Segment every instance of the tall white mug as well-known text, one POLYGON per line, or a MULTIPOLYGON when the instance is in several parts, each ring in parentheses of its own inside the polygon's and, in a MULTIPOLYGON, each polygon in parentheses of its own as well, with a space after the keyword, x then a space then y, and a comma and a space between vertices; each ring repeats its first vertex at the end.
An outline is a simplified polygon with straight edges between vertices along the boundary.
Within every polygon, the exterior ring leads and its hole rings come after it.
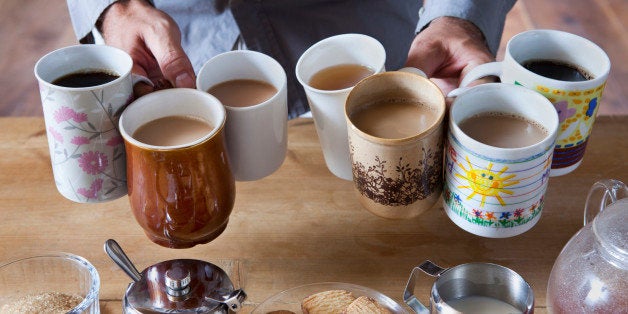
POLYGON ((261 81, 274 86, 277 91, 272 97, 256 105, 241 107, 225 106, 227 113, 227 119, 225 125, 228 155, 235 179, 239 181, 249 181, 261 179, 275 172, 283 163, 287 149, 287 81, 285 72, 279 63, 271 57, 261 53, 253 51, 238 50, 220 54, 207 61, 201 69, 197 77, 197 89, 207 92, 211 87, 226 81, 244 79, 261 81))
POLYGON ((347 180, 352 180, 352 172, 348 141, 347 125, 344 113, 344 106, 348 96, 353 87, 337 90, 321 90, 310 86, 310 81, 313 75, 326 68, 344 64, 355 64, 365 66, 377 73, 385 71, 385 64, 386 54, 383 45, 375 39, 369 36, 360 34, 343 34, 324 39, 313 45, 304 52, 298 61, 296 67, 296 77, 305 90, 314 121, 326 164, 329 170, 338 177, 347 180))

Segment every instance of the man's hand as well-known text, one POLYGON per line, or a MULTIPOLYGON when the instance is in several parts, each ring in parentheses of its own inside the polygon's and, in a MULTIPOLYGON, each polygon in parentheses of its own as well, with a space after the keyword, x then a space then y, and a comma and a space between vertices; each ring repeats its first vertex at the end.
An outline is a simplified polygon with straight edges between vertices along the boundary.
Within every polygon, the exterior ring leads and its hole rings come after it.
POLYGON ((451 17, 441 17, 432 21, 429 26, 419 33, 412 42, 406 63, 406 66, 416 67, 424 71, 441 89, 445 95, 458 86, 464 75, 477 65, 493 61, 495 61, 486 44, 482 33, 474 24, 462 19, 451 17))
POLYGON ((101 17, 100 29, 105 41, 108 45, 117 47, 129 53, 133 60, 133 73, 147 77, 155 84, 154 88, 144 83, 139 83, 133 88, 137 97, 151 92, 155 89, 161 89, 171 87, 182 87, 195 88, 195 75, 192 65, 181 46, 181 35, 177 25, 173 19, 163 12, 153 7, 144 0, 130 0, 128 1, 119 1, 108 7, 101 17))

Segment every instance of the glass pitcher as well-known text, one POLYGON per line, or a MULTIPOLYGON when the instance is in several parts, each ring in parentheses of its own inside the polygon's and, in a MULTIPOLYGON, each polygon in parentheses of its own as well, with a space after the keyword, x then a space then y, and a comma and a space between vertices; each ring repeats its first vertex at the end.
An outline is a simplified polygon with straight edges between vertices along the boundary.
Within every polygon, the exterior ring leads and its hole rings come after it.
POLYGON ((603 180, 595 183, 588 195, 584 213, 584 227, 572 237, 562 250, 554 264, 549 278, 547 290, 547 305, 550 313, 622 313, 628 310, 628 188, 623 182, 615 180, 603 180))

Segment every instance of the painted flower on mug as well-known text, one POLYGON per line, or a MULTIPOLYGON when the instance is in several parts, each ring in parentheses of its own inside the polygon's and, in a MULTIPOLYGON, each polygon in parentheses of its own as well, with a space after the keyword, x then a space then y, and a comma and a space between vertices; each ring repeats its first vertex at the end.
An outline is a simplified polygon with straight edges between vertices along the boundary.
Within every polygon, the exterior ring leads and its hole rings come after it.
POLYGON ((48 130, 49 134, 50 134, 53 136, 54 140, 60 143, 63 143, 64 141, 63 136, 53 128, 51 127, 49 127, 48 130))
POLYGON ((561 101, 554 104, 554 105, 557 111, 559 119, 559 123, 563 123, 566 120, 571 117, 576 113, 576 109, 574 108, 569 108, 568 106, 568 102, 566 101, 561 101))
POLYGON ((72 120, 78 123, 85 122, 87 121, 87 117, 88 117, 86 113, 84 113, 74 112, 74 115, 72 116, 72 120))
POLYGON ((77 112, 70 108, 62 105, 59 109, 54 112, 53 117, 57 123, 65 122, 71 120, 78 123, 86 122, 88 117, 86 113, 77 112))
POLYGON ((106 169, 108 165, 108 161, 107 157, 104 153, 96 151, 88 151, 81 154, 78 161, 80 166, 84 172, 94 175, 102 172, 106 169))
POLYGON ((76 145, 79 146, 87 144, 91 143, 90 142, 89 138, 82 136, 74 136, 76 137, 72 138, 71 143, 76 145))
POLYGON ((98 197, 98 192, 102 189, 103 183, 103 179, 97 178, 91 184, 89 189, 83 188, 81 188, 77 189, 77 193, 78 193, 85 197, 89 199, 94 199, 98 197))
POLYGON ((56 122, 59 123, 67 121, 73 118, 76 114, 74 110, 70 108, 65 106, 62 106, 52 114, 56 122))
POLYGON ((512 211, 497 212, 493 211, 486 211, 473 207, 467 207, 462 202, 458 201, 459 197, 458 193, 451 191, 449 186, 445 185, 443 195, 447 210, 459 216, 465 220, 474 224, 486 227, 497 228, 509 228, 522 225, 534 219, 539 215, 542 210, 543 198, 528 207, 522 207, 516 208, 512 211))
POLYGON ((491 220, 496 219, 495 214, 494 216, 494 212, 486 212, 485 217, 486 219, 490 221, 491 220))
POLYGON ((115 136, 113 137, 112 137, 107 141, 106 145, 109 146, 113 147, 121 144, 124 143, 123 138, 120 136, 115 136))

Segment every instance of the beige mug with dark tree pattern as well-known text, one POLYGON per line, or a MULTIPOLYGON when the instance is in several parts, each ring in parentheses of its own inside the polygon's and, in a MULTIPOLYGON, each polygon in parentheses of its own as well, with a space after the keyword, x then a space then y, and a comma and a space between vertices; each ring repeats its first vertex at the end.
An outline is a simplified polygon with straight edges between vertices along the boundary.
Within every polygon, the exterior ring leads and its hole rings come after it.
POLYGON ((374 75, 363 80, 355 86, 349 95, 345 106, 354 184, 361 204, 368 210, 377 216, 399 219, 415 217, 432 207, 438 200, 442 192, 443 178, 442 173, 444 120, 446 109, 445 99, 439 87, 423 76, 403 68, 401 71, 387 72, 374 75))

